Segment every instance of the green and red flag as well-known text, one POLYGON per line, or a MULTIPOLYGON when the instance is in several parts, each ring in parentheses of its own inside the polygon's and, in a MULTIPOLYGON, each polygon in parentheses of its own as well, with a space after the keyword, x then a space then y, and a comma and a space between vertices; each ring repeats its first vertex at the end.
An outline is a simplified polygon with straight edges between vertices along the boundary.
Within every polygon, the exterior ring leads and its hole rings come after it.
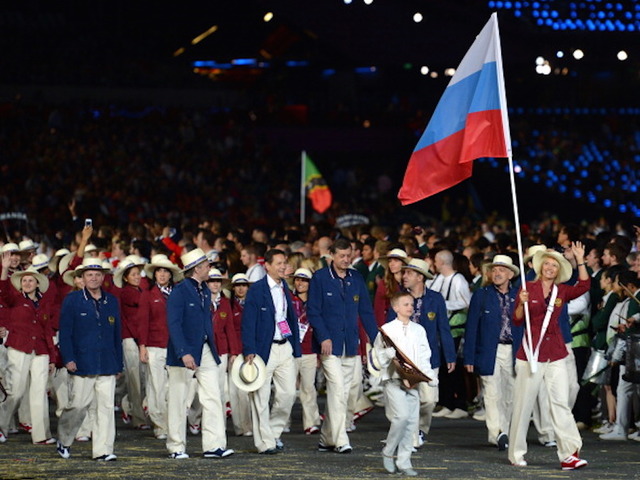
POLYGON ((313 209, 317 212, 322 214, 331 206, 332 200, 332 195, 327 183, 318 170, 316 166, 304 151, 302 154, 302 191, 304 195, 310 199, 313 209))

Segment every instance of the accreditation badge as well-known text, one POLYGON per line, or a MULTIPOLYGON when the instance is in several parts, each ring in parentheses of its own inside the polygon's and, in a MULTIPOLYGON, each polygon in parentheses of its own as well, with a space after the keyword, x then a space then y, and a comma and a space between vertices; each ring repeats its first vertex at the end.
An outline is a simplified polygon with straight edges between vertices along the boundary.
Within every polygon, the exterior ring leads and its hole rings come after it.
POLYGON ((114 325, 115 323, 115 317, 113 316, 109 316, 108 319, 108 321, 110 325, 114 325))
POLYGON ((355 303, 358 303, 359 301, 359 295, 354 295, 353 299, 355 303))
POLYGON ((561 307, 562 305, 562 299, 560 298, 556 298, 555 302, 554 303, 555 307, 561 307))
POLYGON ((435 320, 436 314, 436 313, 431 311, 427 313, 428 320, 429 319, 431 321, 435 320))

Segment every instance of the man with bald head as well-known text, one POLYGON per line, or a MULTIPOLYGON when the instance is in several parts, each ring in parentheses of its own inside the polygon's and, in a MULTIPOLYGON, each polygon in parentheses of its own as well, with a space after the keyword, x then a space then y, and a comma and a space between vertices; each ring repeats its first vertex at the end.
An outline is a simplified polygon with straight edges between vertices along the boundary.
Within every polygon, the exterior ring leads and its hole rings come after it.
POLYGON ((322 266, 323 267, 327 267, 331 259, 331 255, 330 250, 333 243, 330 237, 326 236, 322 236, 317 240, 318 253, 322 266))
MULTIPOLYGON (((453 253, 448 250, 441 250, 435 255, 434 264, 437 274, 431 282, 429 288, 442 294, 445 300, 451 333, 454 339, 456 352, 464 335, 468 309, 471 297, 469 285, 464 276, 453 268, 453 253)), ((441 367, 440 378, 440 402, 443 407, 439 412, 435 412, 433 416, 454 419, 467 417, 466 394, 462 365, 459 361, 454 371, 450 373, 441 367)))

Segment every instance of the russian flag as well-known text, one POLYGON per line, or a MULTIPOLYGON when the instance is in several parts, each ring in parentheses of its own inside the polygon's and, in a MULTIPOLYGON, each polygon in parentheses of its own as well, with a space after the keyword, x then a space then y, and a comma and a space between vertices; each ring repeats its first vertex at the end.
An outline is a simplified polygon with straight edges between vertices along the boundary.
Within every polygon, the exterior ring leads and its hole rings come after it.
POLYGON ((442 191, 470 177, 472 173, 472 161, 481 157, 511 157, 511 146, 497 17, 497 13, 493 13, 460 64, 440 100, 428 125, 411 156, 398 197, 403 205, 413 203, 442 191))

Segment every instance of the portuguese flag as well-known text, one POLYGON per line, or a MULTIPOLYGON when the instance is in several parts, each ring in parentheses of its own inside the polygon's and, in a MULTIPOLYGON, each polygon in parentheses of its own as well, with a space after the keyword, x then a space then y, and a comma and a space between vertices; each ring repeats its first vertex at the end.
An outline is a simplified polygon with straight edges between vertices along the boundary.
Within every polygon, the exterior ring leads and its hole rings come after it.
POLYGON ((310 199, 313 209, 319 213, 323 213, 331 206, 332 200, 331 192, 326 182, 315 165, 306 153, 302 151, 302 190, 303 194, 310 199))

